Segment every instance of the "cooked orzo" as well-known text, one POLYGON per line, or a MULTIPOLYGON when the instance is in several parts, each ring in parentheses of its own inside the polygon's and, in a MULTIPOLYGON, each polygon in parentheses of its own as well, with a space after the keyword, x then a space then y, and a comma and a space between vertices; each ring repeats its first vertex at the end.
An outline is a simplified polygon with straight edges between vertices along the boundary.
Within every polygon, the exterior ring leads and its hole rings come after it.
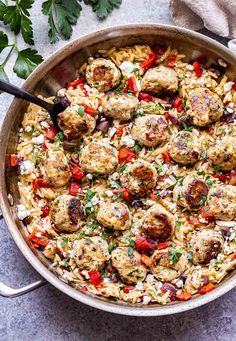
POLYGON ((60 114, 58 120, 61 131, 55 129, 47 112, 34 105, 30 105, 23 118, 17 153, 11 156, 11 166, 19 165, 19 187, 21 202, 17 207, 18 217, 27 227, 32 245, 43 253, 52 263, 61 279, 81 291, 133 303, 146 304, 156 303, 165 304, 175 300, 187 300, 196 294, 204 294, 212 290, 236 265, 236 127, 235 123, 236 83, 228 80, 221 66, 207 67, 201 63, 202 58, 185 63, 185 56, 170 47, 137 45, 131 47, 98 51, 99 58, 90 58, 78 71, 78 78, 58 91, 56 98, 47 98, 48 101, 61 100, 68 104, 66 110, 60 114))

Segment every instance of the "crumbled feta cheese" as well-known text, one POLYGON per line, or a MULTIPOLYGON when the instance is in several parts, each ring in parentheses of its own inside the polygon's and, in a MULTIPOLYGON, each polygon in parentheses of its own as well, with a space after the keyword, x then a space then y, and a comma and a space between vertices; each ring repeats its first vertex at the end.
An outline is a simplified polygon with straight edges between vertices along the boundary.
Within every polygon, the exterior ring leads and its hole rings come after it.
POLYGON ((42 127, 46 129, 49 129, 50 126, 49 125, 46 121, 42 121, 41 124, 42 127))
POLYGON ((91 203, 94 205, 98 204, 100 200, 100 198, 99 197, 95 195, 91 200, 91 203))
POLYGON ((230 91, 232 87, 234 84, 234 82, 230 81, 224 84, 224 90, 225 92, 230 91))
POLYGON ((228 228, 235 227, 236 225, 236 221, 224 221, 216 220, 216 224, 221 227, 230 227, 228 228))
POLYGON ((227 64, 223 59, 219 58, 218 60, 218 64, 223 67, 226 68, 228 65, 227 64))
POLYGON ((227 107, 234 108, 234 106, 235 106, 233 102, 231 102, 227 105, 229 106, 227 107))
POLYGON ((102 142, 107 145, 110 145, 110 140, 107 138, 103 138, 102 142))
POLYGON ((123 76, 128 77, 128 78, 132 76, 135 69, 140 69, 140 67, 138 63, 136 63, 134 64, 128 61, 124 61, 120 66, 120 70, 121 70, 123 76))
POLYGON ((34 170, 35 166, 33 162, 30 160, 25 160, 27 161, 23 161, 20 165, 20 172, 22 175, 31 174, 34 170))
POLYGON ((175 282, 177 283, 175 283, 178 288, 182 288, 183 286, 183 280, 180 280, 180 279, 175 282))
POLYGON ((28 133, 30 133, 32 131, 32 127, 28 125, 25 127, 25 131, 28 133))
POLYGON ((92 180, 93 179, 93 175, 90 173, 89 172, 86 176, 87 179, 92 180))
POLYGON ((135 139, 134 141, 130 135, 125 135, 127 136, 123 136, 120 141, 121 145, 126 145, 128 147, 134 147, 135 143, 135 139))
POLYGON ((228 113, 232 114, 234 111, 232 108, 228 107, 226 109, 228 113))
POLYGON ((86 279, 89 279, 90 278, 88 274, 88 271, 84 270, 82 270, 81 273, 86 279))
POLYGON ((111 190, 107 190, 106 192, 105 190, 105 193, 108 197, 112 197, 114 195, 112 191, 111 190))
POLYGON ((153 206, 155 203, 155 201, 148 199, 146 201, 146 205, 151 206, 153 206))
POLYGON ((103 282, 105 283, 109 283, 110 281, 110 279, 108 278, 103 278, 103 282))
POLYGON ((27 208, 22 204, 16 206, 17 210, 17 214, 19 219, 22 220, 28 216, 30 215, 30 211, 25 209, 27 208))
POLYGON ((66 90, 67 89, 63 88, 59 90, 58 89, 57 96, 60 97, 64 97, 65 95, 66 90))
POLYGON ((142 282, 138 282, 135 287, 135 289, 139 290, 143 290, 143 283, 142 282))
POLYGON ((120 177, 119 173, 117 172, 115 172, 108 177, 113 180, 118 180, 120 177))
POLYGON ((116 129, 117 128, 113 127, 109 129, 108 134, 109 137, 113 137, 114 136, 116 132, 116 129))
POLYGON ((194 69, 193 65, 188 64, 184 67, 189 70, 193 70, 194 69))
POLYGON ((225 257, 224 255, 225 254, 219 253, 217 257, 217 261, 221 262, 224 261, 225 257))
POLYGON ((143 297, 143 304, 147 305, 151 300, 151 298, 149 296, 145 295, 143 297))
POLYGON ((33 137, 32 140, 33 143, 39 145, 43 143, 44 141, 44 135, 42 134, 38 135, 37 137, 33 137))

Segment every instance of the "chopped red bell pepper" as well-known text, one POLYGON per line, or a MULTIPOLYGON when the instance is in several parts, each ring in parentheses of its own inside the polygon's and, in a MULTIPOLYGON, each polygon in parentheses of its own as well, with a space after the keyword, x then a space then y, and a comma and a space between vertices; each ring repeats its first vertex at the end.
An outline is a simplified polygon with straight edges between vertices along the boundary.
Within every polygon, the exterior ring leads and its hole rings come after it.
POLYGON ((46 147, 45 141, 44 141, 41 146, 41 148, 45 150, 45 151, 48 150, 47 145, 46 147))
POLYGON ((142 236, 137 236, 135 240, 135 247, 137 251, 146 253, 153 252, 156 247, 155 242, 154 242, 151 240, 149 240, 142 236))
POLYGON ((48 216, 50 211, 50 207, 48 205, 44 205, 46 206, 42 207, 42 211, 41 218, 47 217, 48 216))
POLYGON ((136 158, 136 152, 128 148, 125 147, 120 149, 118 155, 119 162, 122 166, 123 165, 127 163, 130 162, 134 159, 136 158))
POLYGON ((159 197, 155 194, 151 193, 150 195, 150 199, 156 202, 157 201, 157 197, 159 197))
POLYGON ((72 174, 72 177, 77 180, 81 180, 84 176, 85 175, 83 170, 77 165, 73 162, 70 162, 70 166, 72 174))
POLYGON ((103 281, 103 280, 100 276, 100 275, 99 271, 95 270, 91 270, 93 271, 89 271, 88 274, 90 278, 90 282, 95 286, 96 286, 100 285, 103 281))
POLYGON ((236 252, 234 252, 231 256, 232 260, 236 260, 236 252))
POLYGON ((161 286, 161 291, 163 294, 167 292, 168 290, 169 292, 169 297, 171 301, 176 301, 176 298, 177 290, 175 286, 169 283, 163 283, 162 288, 161 286))
POLYGON ((132 196, 125 188, 122 192, 122 198, 127 201, 128 201, 132 200, 132 196))
POLYGON ((172 106, 177 109, 178 112, 181 112, 183 109, 182 100, 178 95, 173 102, 172 106))
POLYGON ((10 157, 10 161, 9 159, 10 163, 10 166, 13 167, 18 166, 18 156, 14 154, 11 154, 10 157))
POLYGON ((75 196, 77 195, 80 189, 80 184, 78 182, 72 181, 71 180, 69 187, 69 191, 70 195, 75 196))
POLYGON ((209 127, 208 129, 208 133, 211 135, 213 135, 214 131, 214 128, 213 127, 209 127))
POLYGON ((46 237, 41 235, 41 232, 39 232, 35 230, 29 235, 29 240, 30 240, 40 246, 46 247, 45 246, 49 243, 49 239, 46 237))
POLYGON ((134 76, 133 76, 129 78, 128 79, 126 82, 126 84, 124 88, 123 87, 123 92, 125 92, 129 89, 131 90, 134 95, 136 95, 139 91, 137 86, 136 81, 134 76))
POLYGON ((144 69, 148 69, 152 67, 155 63, 157 56, 155 53, 152 53, 148 59, 140 63, 140 67, 144 69))
POLYGON ((209 206, 201 206, 200 209, 200 211, 202 218, 206 219, 208 223, 213 222, 214 220, 214 216, 212 212, 211 211, 209 206))
POLYGON ((142 254, 141 257, 141 262, 147 266, 149 269, 152 265, 153 263, 153 261, 150 257, 145 254, 142 254))
POLYGON ((236 172, 234 172, 230 174, 229 183, 229 185, 234 185, 232 186, 236 185, 236 172))
POLYGON ((51 186, 47 181, 42 179, 43 178, 36 178, 38 179, 34 179, 32 183, 33 189, 35 191, 39 188, 50 188, 51 186))
POLYGON ((51 124, 49 129, 44 133, 45 137, 50 140, 53 140, 58 133, 57 129, 54 127, 55 126, 51 124))
POLYGON ((92 107, 85 104, 83 104, 85 113, 86 113, 94 117, 98 115, 98 111, 92 107))
POLYGON ((133 286, 127 286, 123 288, 124 293, 127 294, 131 291, 135 289, 135 287, 133 286))
POLYGON ((199 292, 201 294, 205 294, 213 290, 214 288, 215 290, 215 285, 213 283, 209 283, 204 285, 199 289, 198 293, 199 292))
POLYGON ((176 298, 181 301, 186 301, 192 298, 192 295, 191 294, 184 290, 178 290, 176 294, 176 298))
POLYGON ((203 224, 199 221, 199 220, 197 216, 187 216, 186 219, 189 223, 195 226, 198 226, 203 224))
POLYGON ((153 98, 150 94, 144 93, 140 93, 139 96, 139 100, 142 101, 149 102, 153 102, 153 98))
POLYGON ((219 174, 212 173, 211 176, 223 182, 226 182, 228 178, 228 174, 224 174, 224 173, 217 175, 219 174))
POLYGON ((165 163, 170 163, 171 159, 169 153, 167 151, 163 151, 165 152, 162 152, 162 155, 164 159, 165 163))
POLYGON ((66 89, 69 89, 71 87, 75 87, 79 84, 83 83, 85 80, 85 78, 83 77, 81 77, 69 83, 66 87, 66 89))
POLYGON ((120 137, 123 135, 124 130, 124 126, 120 126, 116 129, 116 133, 115 134, 120 137))
POLYGON ((174 64, 176 60, 176 56, 174 55, 170 55, 167 60, 167 66, 170 67, 174 67, 174 64))
POLYGON ((166 53, 166 48, 160 45, 155 45, 154 50, 153 48, 153 52, 158 56, 160 56, 164 55, 165 51, 166 53))
POLYGON ((196 61, 193 63, 193 65, 194 71, 196 75, 198 78, 202 76, 202 72, 200 63, 196 61))
POLYGON ((165 249, 169 247, 169 243, 160 243, 158 244, 157 245, 157 249, 160 250, 165 249))
POLYGON ((170 116, 168 112, 164 112, 164 116, 166 120, 169 120, 170 118, 170 116))

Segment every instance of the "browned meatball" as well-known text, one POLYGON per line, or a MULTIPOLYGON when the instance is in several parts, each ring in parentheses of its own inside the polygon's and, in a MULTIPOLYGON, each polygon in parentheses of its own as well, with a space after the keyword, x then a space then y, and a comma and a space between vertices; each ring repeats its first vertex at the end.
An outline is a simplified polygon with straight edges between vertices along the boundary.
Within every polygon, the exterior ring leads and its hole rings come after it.
POLYGON ((222 170, 233 170, 236 166, 236 138, 232 136, 224 136, 219 138, 218 138, 213 145, 209 148, 208 152, 208 156, 211 160, 214 166, 222 170))
POLYGON ((138 160, 131 163, 129 164, 121 176, 120 180, 121 182, 123 187, 127 188, 128 191, 133 194, 139 196, 145 195, 148 191, 156 186, 157 178, 157 172, 155 168, 149 163, 146 161, 142 160, 138 160))
POLYGON ((162 206, 160 204, 156 204, 149 208, 145 213, 142 225, 143 230, 147 233, 150 238, 160 241, 164 241, 170 239, 170 238, 173 233, 175 225, 175 219, 173 215, 169 212, 162 206))
POLYGON ((128 94, 109 93, 104 96, 103 95, 102 104, 102 110, 105 116, 114 118, 119 120, 124 121, 130 120, 138 107, 139 102, 138 100, 134 95, 128 94))
POLYGON ((97 215, 97 220, 103 225, 109 228, 116 230, 125 230, 131 227, 131 219, 129 210, 126 204, 117 202, 111 203, 107 202, 103 202, 99 205, 99 209, 97 215))
POLYGON ((108 59, 100 58, 99 58, 92 60, 89 64, 86 69, 86 79, 89 85, 96 88, 101 92, 105 92, 110 90, 116 86, 120 83, 121 75, 120 71, 113 62, 108 59))
POLYGON ((59 230, 65 232, 72 232, 78 230, 82 223, 84 218, 84 214, 82 206, 80 200, 70 195, 64 194, 57 197, 53 202, 50 211, 50 216, 52 224, 59 230))
POLYGON ((200 179, 195 176, 189 175, 179 181, 178 182, 173 191, 173 200, 179 205, 188 209, 189 210, 198 210, 201 205, 203 205, 206 200, 206 199, 208 192, 208 188, 206 184, 200 179))
POLYGON ((193 257, 193 262, 195 265, 200 264, 206 264, 210 262, 210 260, 216 258, 219 253, 223 250, 223 245, 224 241, 220 232, 212 230, 206 229, 202 230, 193 232, 188 235, 188 240, 189 238, 188 244, 189 248, 192 253, 193 257))
POLYGON ((68 161, 64 153, 60 150, 55 150, 49 149, 48 151, 47 149, 46 157, 44 163, 44 170, 41 171, 46 173, 45 174, 47 180, 52 186, 57 187, 61 187, 67 184, 71 176, 70 168, 68 162, 68 161))

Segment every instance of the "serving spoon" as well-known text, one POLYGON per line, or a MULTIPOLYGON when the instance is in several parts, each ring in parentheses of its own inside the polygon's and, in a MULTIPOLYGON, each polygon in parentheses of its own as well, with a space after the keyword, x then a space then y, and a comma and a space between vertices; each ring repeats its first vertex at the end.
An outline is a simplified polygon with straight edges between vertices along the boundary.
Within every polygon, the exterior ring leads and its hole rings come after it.
POLYGON ((60 127, 59 127, 57 118, 58 118, 59 113, 63 112, 68 105, 69 104, 64 101, 60 101, 54 104, 49 103, 40 98, 29 93, 16 86, 1 80, 0 81, 0 91, 2 91, 13 95, 18 98, 22 99, 35 104, 47 110, 48 111, 51 118, 53 124, 58 131, 61 131, 60 127))

